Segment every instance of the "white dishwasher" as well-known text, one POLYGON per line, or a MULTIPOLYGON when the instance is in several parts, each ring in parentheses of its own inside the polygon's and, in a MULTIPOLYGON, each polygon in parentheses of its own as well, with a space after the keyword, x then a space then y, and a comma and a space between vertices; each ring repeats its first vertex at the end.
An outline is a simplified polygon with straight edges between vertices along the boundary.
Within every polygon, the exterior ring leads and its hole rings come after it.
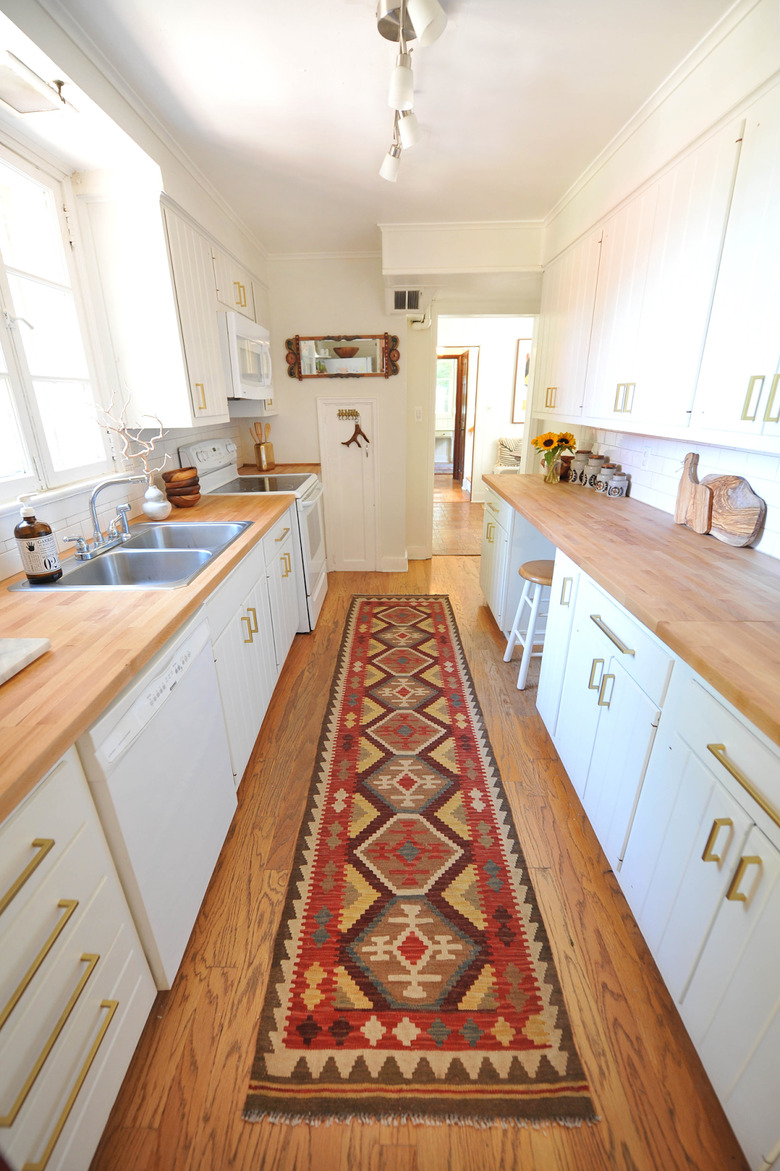
POLYGON ((164 647, 77 743, 90 788, 158 989, 170 989, 237 805, 237 800, 207 621, 197 618, 164 647))

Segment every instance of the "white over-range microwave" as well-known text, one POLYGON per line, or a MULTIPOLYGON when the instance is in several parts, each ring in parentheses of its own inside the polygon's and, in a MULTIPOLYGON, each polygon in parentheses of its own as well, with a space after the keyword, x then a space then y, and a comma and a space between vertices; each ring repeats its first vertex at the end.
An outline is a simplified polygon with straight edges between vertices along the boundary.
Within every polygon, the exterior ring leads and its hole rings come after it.
POLYGON ((273 389, 269 331, 247 318, 233 311, 227 311, 220 314, 221 335, 223 358, 228 376, 229 399, 245 399, 268 400, 273 398, 273 389))

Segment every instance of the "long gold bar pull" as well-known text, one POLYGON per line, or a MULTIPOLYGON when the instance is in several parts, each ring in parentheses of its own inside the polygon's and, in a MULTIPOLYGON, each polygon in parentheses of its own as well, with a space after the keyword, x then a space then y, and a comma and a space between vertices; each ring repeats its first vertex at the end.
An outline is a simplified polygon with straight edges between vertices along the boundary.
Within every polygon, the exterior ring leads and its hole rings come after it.
POLYGON ((613 632, 610 629, 602 619, 600 615, 591 614, 590 618, 597 626, 624 655, 635 656, 635 650, 631 649, 613 632))
POLYGON ((762 866, 762 859, 758 856, 743 856, 740 860, 733 879, 726 894, 726 899, 732 901, 746 902, 748 898, 747 894, 738 890, 747 869, 751 865, 755 865, 762 866))
POLYGON ((711 862, 720 863, 723 859, 723 855, 714 854, 714 848, 716 840, 721 829, 725 827, 733 828, 733 821, 729 818, 718 818, 713 821, 713 824, 702 854, 702 860, 705 862, 711 862))
POLYGON ((35 838, 30 846, 40 852, 33 858, 19 875, 0 899, 0 916, 5 910, 43 860, 55 844, 55 839, 45 839, 35 838))
POLYGON ((82 954, 78 960, 88 965, 52 1031, 27 1078, 21 1088, 10 1110, 6 1115, 0 1116, 0 1127, 8 1127, 12 1125, 68 1019, 94 969, 100 958, 97 954, 82 954))
POLYGON ((109 1010, 91 1047, 76 1081, 72 1087, 59 1118, 48 1140, 41 1157, 38 1161, 26 1161, 21 1171, 44 1171, 90 1069, 118 1007, 119 1002, 115 1000, 102 1000, 99 1007, 103 1010, 109 1010))
POLYGON ((289 532, 291 531, 289 527, 285 527, 283 531, 280 536, 275 539, 275 543, 279 543, 283 541, 289 532))
POLYGON ((31 982, 42 963, 51 950, 54 944, 78 905, 78 900, 67 900, 63 899, 58 902, 57 906, 65 911, 57 923, 15 990, 0 1013, 0 1029, 2 1029, 11 1013, 31 982))
POLYGON ((730 774, 749 794, 776 825, 780 827, 780 812, 758 791, 754 785, 738 767, 728 757, 725 744, 707 744, 707 748, 730 774))

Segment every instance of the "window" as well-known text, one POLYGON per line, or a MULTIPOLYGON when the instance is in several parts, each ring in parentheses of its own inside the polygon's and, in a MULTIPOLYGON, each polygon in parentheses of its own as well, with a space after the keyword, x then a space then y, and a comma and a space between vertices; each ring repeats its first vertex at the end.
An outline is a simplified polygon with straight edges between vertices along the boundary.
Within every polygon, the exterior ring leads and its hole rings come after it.
POLYGON ((22 493, 56 487, 112 470, 107 434, 98 424, 98 404, 76 297, 64 209, 64 185, 18 156, 0 148, 0 501, 10 501, 22 493))

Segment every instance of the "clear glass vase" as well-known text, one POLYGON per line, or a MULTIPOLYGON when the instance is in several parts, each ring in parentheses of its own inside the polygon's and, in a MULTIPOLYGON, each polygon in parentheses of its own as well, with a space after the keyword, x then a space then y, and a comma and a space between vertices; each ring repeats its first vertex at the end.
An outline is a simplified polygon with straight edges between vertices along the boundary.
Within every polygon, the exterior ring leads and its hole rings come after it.
POLYGON ((559 468, 560 466, 557 460, 554 459, 549 462, 545 461, 545 471, 544 480, 546 483, 555 484, 559 483, 560 477, 559 468))

